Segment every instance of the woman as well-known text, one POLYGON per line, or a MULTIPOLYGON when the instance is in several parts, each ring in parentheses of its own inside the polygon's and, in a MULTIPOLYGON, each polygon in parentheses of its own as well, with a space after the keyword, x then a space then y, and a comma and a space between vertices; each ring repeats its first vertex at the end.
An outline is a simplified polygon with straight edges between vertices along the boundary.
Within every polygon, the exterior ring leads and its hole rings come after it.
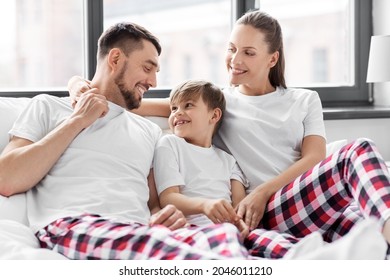
MULTIPOLYGON (((222 125, 214 139, 214 143, 234 156, 249 181, 250 186, 247 196, 239 203, 236 210, 250 228, 251 232, 245 242, 252 255, 263 257, 280 258, 301 238, 315 231, 322 233, 325 240, 330 242, 344 235, 364 216, 372 216, 377 218, 383 226, 383 235, 390 244, 390 182, 388 169, 374 144, 369 140, 359 139, 325 159, 325 130, 323 120, 321 103, 317 93, 309 90, 286 88, 284 76, 284 59, 282 34, 279 22, 259 10, 243 15, 236 23, 231 33, 226 59, 226 64, 232 86, 224 90, 226 101, 226 111, 222 125)), ((169 100, 144 100, 139 114, 169 116, 169 100)), ((82 92, 78 78, 70 80, 71 93, 82 92)))

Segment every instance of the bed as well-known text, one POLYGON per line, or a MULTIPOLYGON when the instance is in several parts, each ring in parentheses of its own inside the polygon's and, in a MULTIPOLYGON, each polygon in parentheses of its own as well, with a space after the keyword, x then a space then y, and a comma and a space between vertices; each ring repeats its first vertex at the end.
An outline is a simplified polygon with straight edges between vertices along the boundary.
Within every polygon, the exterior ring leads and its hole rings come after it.
MULTIPOLYGON (((306 237, 287 253, 285 259, 386 259, 387 244, 381 234, 379 225, 375 220, 367 219, 356 225, 353 230, 344 237, 337 241, 331 244, 325 244, 322 240, 321 234, 314 233, 306 237)), ((20 194, 9 197, 0 196, 0 260, 65 260, 65 257, 50 250, 40 248, 37 240, 28 225, 26 209, 26 198, 25 194, 20 194)), ((0 152, 8 142, 8 132, 18 114, 28 103, 31 98, 24 98, 0 97, 0 152)), ((169 133, 166 118, 151 117, 150 120, 156 123, 162 128, 165 133, 169 133)), ((339 148, 346 143, 345 139, 327 144, 327 153, 330 153, 339 148)))

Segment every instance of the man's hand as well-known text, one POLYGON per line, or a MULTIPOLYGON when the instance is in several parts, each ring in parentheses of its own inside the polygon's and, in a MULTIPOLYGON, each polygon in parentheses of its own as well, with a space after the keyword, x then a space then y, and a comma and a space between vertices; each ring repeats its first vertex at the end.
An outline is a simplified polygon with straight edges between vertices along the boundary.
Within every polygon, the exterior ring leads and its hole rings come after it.
POLYGON ((149 223, 151 226, 159 224, 163 225, 167 227, 171 230, 174 230, 186 226, 187 222, 186 218, 185 217, 182 212, 172 205, 168 205, 153 215, 151 217, 149 223))
POLYGON ((77 103, 71 116, 71 118, 75 119, 79 119, 83 124, 84 129, 89 126, 99 118, 106 115, 109 109, 108 104, 106 97, 100 94, 96 94, 92 91, 84 94, 80 97, 77 103))

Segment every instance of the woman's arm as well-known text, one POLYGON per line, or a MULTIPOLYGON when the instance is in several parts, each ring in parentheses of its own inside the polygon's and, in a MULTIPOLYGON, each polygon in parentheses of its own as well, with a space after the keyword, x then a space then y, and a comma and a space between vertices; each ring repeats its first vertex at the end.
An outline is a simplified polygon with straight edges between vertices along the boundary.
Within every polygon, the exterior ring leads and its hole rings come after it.
POLYGON ((302 155, 300 159, 279 175, 272 179, 260 185, 249 194, 239 203, 237 211, 238 215, 244 218, 246 224, 252 229, 256 228, 256 227, 262 218, 265 210, 266 205, 270 197, 283 187, 291 182, 306 171, 325 158, 326 152, 326 145, 324 137, 313 135, 305 137, 303 140, 301 153, 302 155))
POLYGON ((231 194, 232 202, 232 206, 235 208, 239 203, 246 195, 245 188, 243 184, 240 181, 233 179, 231 181, 231 190, 232 196, 231 194))
POLYGON ((142 116, 152 116, 169 117, 171 111, 170 108, 170 103, 169 98, 143 98, 140 107, 136 109, 131 110, 132 112, 142 116))

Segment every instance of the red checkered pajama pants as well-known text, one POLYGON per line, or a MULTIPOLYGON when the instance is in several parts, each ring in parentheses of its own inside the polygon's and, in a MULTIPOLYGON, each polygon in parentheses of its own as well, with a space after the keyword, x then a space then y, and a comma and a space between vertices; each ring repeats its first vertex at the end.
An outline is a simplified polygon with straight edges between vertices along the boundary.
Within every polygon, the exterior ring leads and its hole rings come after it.
POLYGON ((80 216, 63 218, 55 221, 37 232, 36 235, 40 242, 41 247, 51 249, 60 253, 70 259, 120 259, 124 260, 131 259, 137 260, 154 259, 172 260, 177 259, 189 259, 193 260, 204 259, 225 259, 229 258, 244 259, 248 258, 248 252, 239 239, 239 232, 235 226, 227 223, 202 227, 190 227, 172 231, 163 226, 150 226, 134 223, 130 224, 116 223, 96 215, 85 214, 80 216))
POLYGON ((249 249, 250 255, 269 258, 282 258, 289 249, 303 237, 313 232, 317 231, 323 234, 325 241, 331 242, 346 234, 359 220, 369 216, 378 218, 382 224, 390 217, 390 179, 388 169, 385 163, 373 142, 366 139, 358 139, 342 148, 337 152, 327 158, 283 188, 273 195, 268 204, 263 218, 257 229, 253 230, 245 241, 245 246, 249 249))

